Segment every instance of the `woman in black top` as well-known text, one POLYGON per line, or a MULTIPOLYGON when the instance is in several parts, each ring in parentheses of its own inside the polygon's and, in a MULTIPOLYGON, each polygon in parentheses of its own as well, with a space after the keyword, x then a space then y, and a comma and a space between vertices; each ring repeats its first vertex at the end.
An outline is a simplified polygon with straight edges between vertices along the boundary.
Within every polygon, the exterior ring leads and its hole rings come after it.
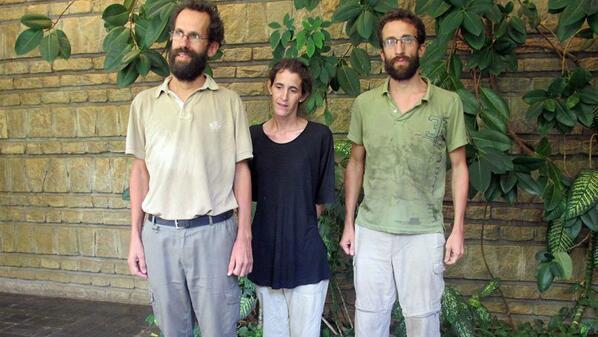
POLYGON ((254 152, 250 165, 252 175, 253 199, 258 203, 252 227, 253 236, 252 243, 254 261, 253 270, 249 277, 257 286, 258 298, 263 309, 264 337, 318 337, 320 333, 320 320, 323 309, 330 274, 325 246, 319 234, 317 219, 325 204, 334 202, 334 156, 332 134, 327 126, 309 121, 298 115, 298 109, 310 94, 312 84, 309 71, 305 65, 296 59, 283 59, 271 69, 268 88, 272 97, 273 110, 271 119, 262 124, 254 125, 250 128, 254 152))

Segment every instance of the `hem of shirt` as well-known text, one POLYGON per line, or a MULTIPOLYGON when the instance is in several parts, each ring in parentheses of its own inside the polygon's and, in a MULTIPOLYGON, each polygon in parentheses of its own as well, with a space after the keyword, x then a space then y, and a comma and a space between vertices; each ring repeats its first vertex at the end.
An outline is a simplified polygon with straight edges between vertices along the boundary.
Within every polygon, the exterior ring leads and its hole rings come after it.
POLYGON ((347 140, 348 139, 352 142, 356 144, 362 145, 363 143, 363 141, 357 141, 353 135, 348 134, 347 136, 347 140))
POLYGON ((422 228, 418 228, 413 230, 406 230, 403 228, 399 228, 395 229, 386 227, 370 225, 368 224, 357 223, 356 225, 372 230, 391 234, 400 235, 408 235, 425 234, 440 233, 444 233, 444 227, 443 223, 434 224, 433 226, 427 226, 426 225, 427 229, 422 228))
POLYGON ((253 158, 253 153, 251 152, 244 152, 242 153, 237 155, 236 163, 238 163, 244 160, 250 159, 253 158))
POLYGON ((135 157, 136 158, 141 159, 145 159, 145 153, 139 151, 131 150, 125 150, 125 154, 131 155, 135 157))
POLYGON ((461 144, 457 143, 459 145, 455 146, 451 147, 453 148, 448 148, 447 146, 447 153, 449 153, 459 148, 468 144, 468 142, 466 141, 461 144))
POLYGON ((265 287, 269 287, 273 289, 290 289, 305 285, 314 284, 318 283, 324 280, 330 280, 330 272, 328 275, 318 276, 320 277, 309 278, 297 280, 293 282, 289 282, 288 284, 278 284, 274 285, 270 282, 259 280, 251 276, 248 276, 249 280, 250 280, 255 284, 259 286, 265 287))

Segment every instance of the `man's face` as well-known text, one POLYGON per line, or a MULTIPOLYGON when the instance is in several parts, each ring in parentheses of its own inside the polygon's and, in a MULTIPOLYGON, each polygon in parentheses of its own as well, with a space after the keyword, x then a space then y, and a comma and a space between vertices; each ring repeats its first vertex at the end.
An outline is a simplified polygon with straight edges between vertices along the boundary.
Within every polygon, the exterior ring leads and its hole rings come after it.
POLYGON ((217 43, 209 43, 208 38, 208 27, 210 23, 209 15, 206 13, 185 9, 177 16, 172 36, 172 45, 168 57, 169 64, 171 72, 176 78, 182 81, 192 81, 199 77, 203 72, 207 63, 208 57, 214 55, 218 47, 217 43))
POLYGON ((384 64, 385 70, 394 80, 407 80, 411 78, 416 74, 419 67, 419 57, 424 51, 424 47, 419 45, 417 41, 417 31, 414 25, 404 21, 392 21, 385 24, 382 30, 382 38, 383 48, 381 52, 381 57, 384 64))

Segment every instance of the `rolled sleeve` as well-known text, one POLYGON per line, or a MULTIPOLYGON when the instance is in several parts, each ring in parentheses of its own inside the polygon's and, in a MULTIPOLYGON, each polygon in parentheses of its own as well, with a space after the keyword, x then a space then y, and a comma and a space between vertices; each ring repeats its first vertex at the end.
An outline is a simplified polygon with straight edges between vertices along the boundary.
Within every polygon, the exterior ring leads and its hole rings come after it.
POLYGON ((141 109, 139 100, 136 97, 131 105, 129 116, 128 124, 125 147, 125 153, 130 154, 139 159, 145 159, 145 145, 146 141, 145 136, 143 120, 141 115, 141 109))

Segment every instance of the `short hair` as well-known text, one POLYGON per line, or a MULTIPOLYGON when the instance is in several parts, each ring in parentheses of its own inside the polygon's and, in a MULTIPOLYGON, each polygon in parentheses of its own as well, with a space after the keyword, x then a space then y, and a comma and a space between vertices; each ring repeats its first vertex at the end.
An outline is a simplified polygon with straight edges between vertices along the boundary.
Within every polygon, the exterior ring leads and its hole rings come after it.
POLYGON ((270 70, 269 74, 270 86, 274 83, 277 73, 287 70, 298 75, 301 80, 301 86, 302 94, 306 97, 310 95, 312 90, 312 79, 311 74, 307 66, 302 62, 297 59, 291 58, 283 58, 276 63, 270 70))
POLYGON ((217 7, 213 5, 209 2, 204 0, 183 0, 178 3, 172 14, 170 23, 171 25, 171 30, 174 30, 177 17, 183 10, 187 9, 200 12, 203 12, 209 15, 210 21, 208 29, 208 42, 216 42, 221 46, 224 39, 224 26, 219 14, 217 7))
POLYGON ((383 42, 382 31, 385 25, 390 22, 397 21, 404 21, 416 27, 417 33, 416 39, 420 45, 424 43, 426 39, 426 35, 425 26, 423 22, 420 18, 410 11, 406 9, 398 8, 392 10, 385 14, 379 22, 377 29, 377 35, 379 42, 381 48, 383 48, 383 42))

